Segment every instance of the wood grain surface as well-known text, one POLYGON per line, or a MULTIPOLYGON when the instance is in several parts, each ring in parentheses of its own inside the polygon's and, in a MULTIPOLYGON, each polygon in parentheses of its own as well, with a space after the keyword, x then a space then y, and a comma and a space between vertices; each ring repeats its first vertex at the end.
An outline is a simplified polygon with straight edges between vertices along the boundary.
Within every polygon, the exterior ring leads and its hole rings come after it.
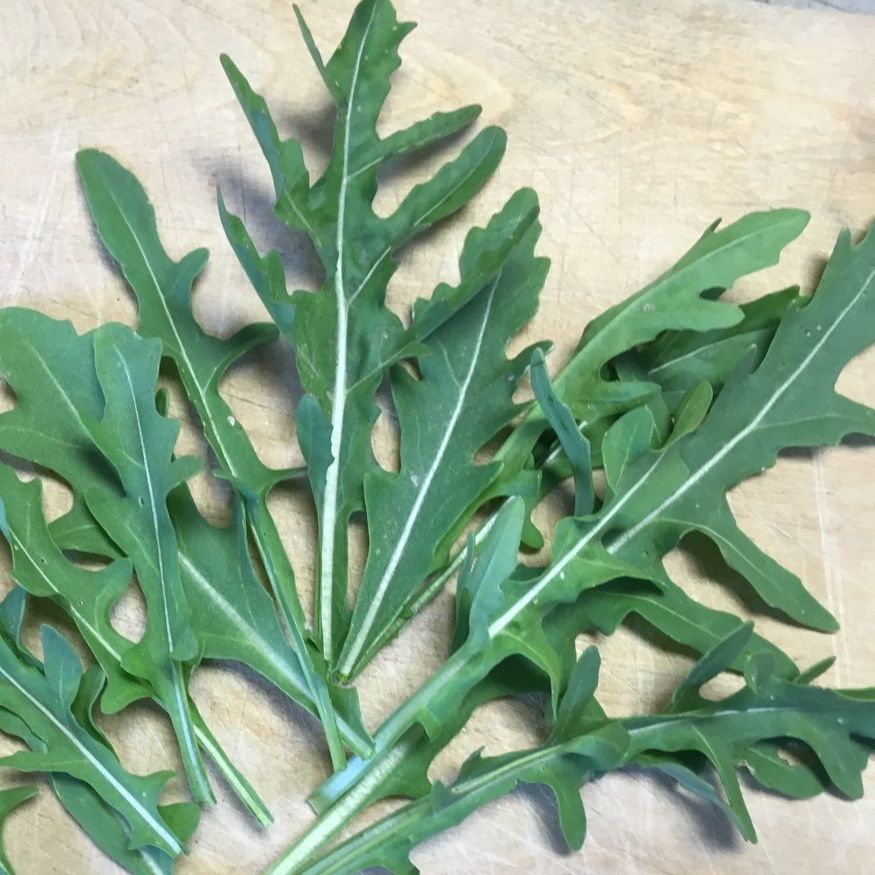
MULTIPOLYGON (((400 14, 421 24, 403 45, 404 63, 386 109, 383 132, 440 109, 476 101, 484 105, 484 123, 501 123, 510 135, 506 162, 474 206, 411 251, 391 285, 390 302, 399 308, 454 272, 461 239, 469 224, 482 221, 519 185, 533 185, 541 195, 545 231, 540 249, 553 263, 539 314, 520 342, 547 336, 558 341, 550 362, 560 364, 588 320, 659 273, 718 215, 730 220, 751 209, 793 204, 812 211, 812 224, 779 265, 736 289, 738 298, 800 281, 806 288, 843 224, 859 231, 875 214, 875 19, 821 10, 783 9, 750 2, 515 0, 399 0, 400 14)), ((235 212, 242 213, 260 244, 281 249, 293 285, 313 279, 307 249, 272 223, 267 170, 217 63, 226 50, 273 105, 283 131, 301 136, 311 167, 321 167, 330 138, 328 101, 300 41, 287 0, 3 0, 0 35, 0 303, 33 307, 88 329, 105 320, 133 321, 133 302, 94 237, 75 178, 73 152, 88 144, 107 149, 138 173, 156 205, 162 235, 172 256, 206 244, 213 256, 196 295, 196 312, 206 328, 221 335, 262 312, 223 238, 214 206, 217 184, 235 212)), ((586 789, 590 833, 582 854, 560 854, 554 816, 543 794, 526 790, 491 806, 413 855, 423 873, 738 873, 872 873, 875 856, 875 777, 867 776, 868 799, 855 804, 830 796, 793 804, 751 789, 748 796, 761 844, 745 846, 719 817, 646 774, 618 774, 586 789)), ((836 653, 830 682, 857 686, 875 681, 875 445, 859 441, 822 453, 795 453, 730 496, 744 529, 818 593, 843 623, 834 638, 798 631, 765 617, 761 627, 803 663, 836 653)), ((193 691, 215 733, 271 806, 277 822, 262 836, 220 785, 218 806, 206 813, 180 875, 258 873, 311 819, 304 797, 327 773, 327 755, 316 727, 254 677, 230 666, 199 671, 193 691)), ((299 391, 284 348, 279 346, 247 359, 227 380, 226 395, 270 465, 289 465, 300 459, 290 415, 299 391)), ((13 815, 7 828, 7 847, 20 875, 111 873, 117 871, 74 826, 42 783, 39 798, 13 815)), ((373 726, 439 662, 447 644, 451 602, 441 597, 372 665, 360 682, 364 711, 373 726)), ((654 649, 632 630, 604 642, 604 703, 615 714, 657 706, 688 663, 654 649)), ((504 704, 482 710, 433 769, 444 778, 477 746, 494 753, 533 739, 538 728, 521 707, 504 704)), ((125 763, 139 772, 174 766, 167 726, 156 712, 143 705, 103 723, 125 763)), ((275 498, 283 533, 306 590, 312 575, 314 522, 306 497, 288 491, 275 498)), ((726 573, 698 554, 678 552, 668 560, 701 599, 745 612, 726 573)), ((321 46, 335 46, 353 5, 347 0, 303 0, 302 7, 321 46)), ((447 158, 439 151, 422 163, 405 165, 385 181, 377 206, 387 210, 411 183, 447 158)), ((848 368, 839 385, 854 397, 875 405, 874 356, 866 355, 848 368)), ((198 499, 213 519, 227 513, 227 495, 202 479, 198 499)), ((186 423, 179 449, 205 455, 187 408, 173 407, 186 423)), ((138 606, 130 599, 118 622, 135 629, 138 606)), ((70 500, 58 486, 49 492, 54 514, 70 500)), ((11 579, 4 556, 2 587, 11 579)), ((383 428, 381 453, 392 438, 383 428)))

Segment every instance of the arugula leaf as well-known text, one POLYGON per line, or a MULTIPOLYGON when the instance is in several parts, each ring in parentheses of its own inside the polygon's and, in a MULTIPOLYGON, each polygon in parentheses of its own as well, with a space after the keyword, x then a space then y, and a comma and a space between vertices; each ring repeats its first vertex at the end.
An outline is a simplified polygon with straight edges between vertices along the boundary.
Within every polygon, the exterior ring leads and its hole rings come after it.
POLYGON ((378 413, 373 397, 388 367, 417 350, 417 324, 405 331, 399 319, 384 306, 385 289, 396 267, 395 253, 401 246, 468 202, 493 172, 505 148, 504 132, 487 127, 431 179, 412 188, 389 217, 378 217, 372 209, 380 166, 395 155, 429 145, 469 124, 479 111, 475 107, 435 115, 401 132, 380 139, 375 126, 389 88, 389 78, 399 64, 398 46, 412 25, 399 23, 389 0, 364 0, 356 8, 346 34, 331 58, 324 63, 299 12, 306 43, 337 108, 334 148, 325 173, 311 185, 299 142, 281 139, 265 103, 226 56, 221 61, 270 166, 277 197, 276 213, 289 227, 307 233, 325 269, 326 281, 317 293, 295 292, 289 299, 279 287, 276 256, 260 257, 240 221, 220 207, 228 236, 267 307, 292 342, 302 384, 312 398, 305 398, 296 415, 318 513, 319 537, 316 630, 323 653, 331 665, 336 661, 349 619, 347 600, 347 526, 351 514, 362 510, 365 478, 379 473, 371 448, 371 430, 378 413))
MULTIPOLYGON (((649 581, 669 596, 674 588, 659 561, 687 531, 702 530, 713 537, 719 533, 728 561, 742 570, 764 599, 810 625, 831 627, 833 621, 794 577, 758 552, 734 525, 724 493, 747 475, 772 464, 781 447, 833 443, 851 431, 875 432, 875 412, 838 395, 833 387, 843 365, 874 338, 866 314, 875 304, 875 233, 853 247, 848 232, 842 233, 815 294, 804 306, 794 308, 782 322, 762 363, 752 375, 738 369, 700 428, 660 449, 651 449, 655 429, 651 414, 643 408, 624 415, 606 436, 603 451, 608 489, 604 505, 594 516, 562 520, 555 531, 552 565, 533 576, 514 580, 512 570, 479 587, 471 601, 467 637, 433 677, 390 716, 375 736, 375 753, 368 761, 353 762, 320 790, 319 805, 333 802, 334 822, 342 825, 343 815, 356 808, 366 786, 369 800, 377 797, 381 766, 413 726, 421 725, 427 733, 501 661, 517 653, 549 676, 554 710, 564 679, 562 658, 545 634, 544 620, 551 610, 605 584, 628 578, 649 581), (771 573, 779 573, 780 589, 772 584, 771 573)), ((504 536, 519 543, 523 511, 517 499, 515 510, 502 511, 504 536)), ((761 639, 750 639, 749 653, 765 653, 761 639)), ((786 677, 799 676, 792 663, 780 669, 786 677)), ((670 634, 677 628, 675 618, 665 630, 670 634)), ((659 625, 659 612, 647 618, 659 625)))
MULTIPOLYGON (((205 659, 238 661, 250 667, 315 716, 319 715, 300 664, 287 646, 271 600, 257 576, 248 549, 245 520, 240 506, 236 506, 229 529, 219 529, 211 525, 200 515, 187 489, 181 488, 171 494, 169 505, 177 528, 183 583, 189 593, 197 594, 200 610, 193 615, 193 625, 205 659)), ((363 725, 355 691, 333 686, 331 692, 339 731, 345 743, 358 755, 367 755, 371 749, 371 741, 363 725)), ((309 657, 318 664, 319 654, 314 652, 309 657)))
POLYGON ((569 462, 573 476, 575 493, 574 508, 574 516, 584 516, 594 512, 596 499, 592 481, 592 463, 590 446, 569 408, 556 395, 550 382, 543 354, 537 350, 532 359, 531 376, 534 395, 547 421, 557 437, 562 450, 569 462))
MULTIPOLYGON (((26 310, 7 308, 0 312, 0 367, 14 389, 19 403, 0 418, 0 447, 54 471, 71 485, 78 496, 98 488, 114 493, 112 473, 99 463, 85 419, 97 420, 103 405, 103 395, 96 378, 93 349, 94 333, 77 336, 70 325, 26 310)), ((242 535, 212 529, 194 512, 183 513, 180 499, 170 494, 178 535, 179 563, 183 590, 194 609, 190 620, 199 625, 197 635, 216 632, 212 642, 198 641, 199 652, 249 661, 293 699, 313 711, 315 707, 296 659, 285 645, 267 597, 252 568, 248 553, 241 552, 242 535), (228 641, 239 637, 234 654, 214 650, 215 642, 222 633, 228 641), (254 651, 246 649, 249 642, 256 642, 254 651)), ((79 501, 70 512, 71 524, 62 517, 51 530, 62 536, 61 547, 106 555, 117 551, 79 501)), ((59 565, 53 583, 71 605, 94 604, 94 581, 78 574, 60 580, 67 566, 59 565)), ((367 736, 357 720, 355 704, 347 700, 341 727, 346 743, 362 756, 369 751, 367 736)), ((103 663, 111 680, 104 708, 116 711, 137 696, 130 686, 119 687, 112 663, 103 663)), ((241 791, 246 785, 240 782, 223 752, 196 726, 199 741, 220 757, 219 764, 226 778, 241 791)), ((244 791, 244 801, 261 821, 270 817, 251 788, 244 791)), ((33 535, 37 530, 33 517, 22 519, 19 528, 33 535)), ((102 628, 104 640, 113 641, 111 629, 102 628)), ((41 540, 39 550, 49 551, 48 541, 41 540)), ((73 616, 82 631, 81 618, 73 616)), ((32 515, 40 509, 33 502, 32 515)), ((93 608, 102 616, 99 604, 93 608)), ((98 643, 94 653, 102 654, 98 643)))
MULTIPOLYGON (((24 786, 0 790, 0 832, 9 815, 21 805, 36 795, 36 788, 24 786)), ((3 845, 2 834, 0 834, 0 875, 14 875, 13 869, 3 845)))
MULTIPOLYGON (((767 296, 741 308, 714 300, 716 294, 737 278, 776 261, 782 248, 802 231, 808 216, 798 210, 753 214, 716 233, 713 226, 692 250, 662 277, 600 319, 598 340, 592 340, 594 328, 588 328, 578 351, 557 377, 553 394, 558 404, 567 405, 578 415, 576 428, 595 438, 594 459, 600 460, 600 441, 606 427, 618 415, 641 404, 662 404, 665 422, 685 398, 698 404, 695 413, 689 405, 684 409, 688 427, 697 424, 710 402, 706 381, 717 390, 752 345, 761 358, 774 333, 777 322, 798 297, 793 289, 767 296), (647 360, 621 371, 616 358, 659 334, 659 340, 644 347, 647 360), (615 367, 619 379, 607 381, 601 372, 615 367), (698 302, 689 313, 679 301, 698 302), (670 356, 678 357, 686 366, 679 370, 670 356)), ((548 426, 555 426, 538 408, 532 408, 511 434, 494 459, 511 482, 524 468, 532 448, 548 426)), ((362 660, 363 664, 413 616, 438 593, 461 566, 461 550, 425 584, 417 587, 398 610, 398 618, 377 636, 362 660)), ((541 468, 540 487, 526 486, 531 506, 567 474, 559 445, 538 462, 541 468)), ((468 505, 467 513, 458 520, 456 531, 498 491, 493 487, 468 505)), ((528 524, 524 543, 538 550, 544 539, 528 524)), ((479 544, 495 517, 489 516, 475 538, 479 544)), ((411 541, 418 531, 413 525, 411 541)))
MULTIPOLYGON (((174 858, 153 846, 132 847, 130 829, 125 819, 90 786, 61 771, 48 775, 53 789, 64 807, 103 852, 135 875, 171 875, 174 858)), ((100 670, 92 667, 83 674, 71 710, 77 721, 95 740, 111 751, 110 744, 94 723, 93 710, 104 683, 104 678, 100 670)), ((188 841, 197 826, 200 810, 196 804, 174 803, 157 806, 161 817, 182 843, 188 841)), ((0 717, 0 728, 23 739, 32 750, 45 750, 45 744, 14 716, 7 713, 0 717)))
MULTIPOLYGON (((111 611, 130 580, 131 566, 128 560, 117 558, 110 566, 91 572, 70 561, 60 550, 64 546, 82 550, 82 542, 75 535, 84 533, 89 552, 102 553, 88 532, 102 531, 86 510, 77 526, 62 532, 68 540, 59 544, 50 531, 42 512, 42 491, 39 479, 23 483, 8 466, 0 464, 0 529, 11 548, 15 581, 27 592, 38 597, 50 598, 62 607, 71 618, 103 671, 107 681, 102 700, 104 710, 111 713, 120 710, 127 704, 143 697, 157 697, 157 692, 147 680, 136 677, 122 668, 123 655, 133 644, 114 628, 110 620, 111 611)), ((190 699, 188 705, 198 745, 211 757, 224 777, 260 823, 265 827, 273 818, 257 794, 219 746, 190 699)))
POLYGON ((158 773, 144 777, 133 776, 124 770, 113 753, 76 719, 72 710, 83 677, 81 664, 67 641, 50 626, 42 626, 41 633, 44 661, 41 665, 21 648, 18 637, 24 602, 21 590, 14 590, 4 603, 3 633, 0 637, 0 707, 14 719, 4 719, 2 728, 27 740, 37 738, 41 744, 29 751, 15 753, 0 760, 0 764, 23 771, 61 772, 86 783, 124 819, 130 831, 130 848, 155 847, 174 857, 184 849, 182 843, 158 811, 158 798, 171 773, 158 773), (17 732, 17 724, 26 727, 26 732, 17 732))
POLYGON ((0 416, 0 446, 7 451, 54 471, 85 499, 89 507, 132 561, 147 602, 147 631, 139 645, 122 654, 126 671, 147 679, 154 688, 173 723, 191 789, 197 801, 212 801, 212 793, 196 746, 181 663, 195 659, 198 646, 188 624, 189 609, 179 583, 175 538, 166 507, 166 492, 193 471, 191 461, 170 461, 178 425, 158 416, 154 402, 159 350, 153 342, 141 340, 121 325, 107 325, 85 336, 76 335, 70 324, 57 322, 25 310, 10 308, 0 311, 0 369, 17 395, 16 408, 0 416))
MULTIPOLYGON (((192 616, 192 623, 204 660, 234 660, 249 666, 316 717, 317 711, 296 658, 286 645, 286 641, 271 600, 258 578, 248 551, 245 520, 240 505, 235 506, 230 525, 224 529, 213 526, 200 515, 187 489, 179 487, 169 495, 169 507, 177 532, 182 584, 189 597, 199 608, 192 616)), ((73 511, 51 524, 52 535, 63 549, 100 555, 112 554, 114 544, 107 551, 95 531, 103 532, 92 517, 83 515, 74 505, 73 511)), ((338 715, 338 726, 345 743, 360 756, 368 755, 372 743, 363 726, 354 692, 334 687, 333 694, 338 715)), ((215 745, 207 743, 211 755, 215 745)))
POLYGON ((92 571, 75 564, 65 557, 51 535, 42 511, 42 490, 39 478, 23 483, 9 466, 0 464, 0 529, 10 546, 15 581, 26 591, 34 596, 54 599, 73 618, 80 633, 107 676, 106 702, 130 702, 149 695, 151 690, 147 682, 128 673, 121 666, 122 655, 132 643, 115 629, 110 621, 111 611, 130 582, 133 567, 127 559, 119 558, 106 567, 92 571))
MULTIPOLYGON (((364 491, 369 523, 368 556, 347 639, 337 665, 342 676, 353 676, 363 665, 362 656, 396 619, 412 588, 439 567, 473 506, 502 473, 500 463, 475 464, 474 454, 514 417, 520 408, 511 397, 529 361, 528 350, 507 361, 503 348, 534 313, 549 262, 532 254, 541 228, 536 224, 486 272, 482 266, 484 253, 489 254, 506 238, 508 227, 518 227, 520 217, 537 212, 535 193, 522 189, 485 228, 470 232, 460 259, 461 286, 471 283, 472 274, 489 284, 459 312, 425 340, 419 360, 420 380, 399 366, 392 373, 392 388, 401 436, 401 473, 371 472, 365 478, 364 491)), ((423 321, 438 302, 437 298, 418 309, 413 322, 423 321)))
POLYGON ((754 367, 760 364, 780 322, 790 309, 800 303, 798 286, 767 294, 739 307, 744 315, 740 322, 728 328, 703 333, 686 331, 668 332, 639 351, 640 358, 649 380, 658 384, 668 407, 674 410, 682 398, 696 385, 706 380, 718 394, 728 377, 753 347, 755 351, 754 367))
MULTIPOLYGON (((173 858, 153 847, 130 848, 130 832, 124 820, 87 785, 64 774, 56 774, 51 777, 52 788, 67 811, 92 840, 105 854, 134 875, 173 875, 173 858)), ((169 806, 159 806, 158 810, 165 822, 169 822, 169 806)))
POLYGON ((294 585, 294 574, 267 503, 268 493, 288 472, 269 470, 260 460, 250 440, 217 389, 229 366, 255 346, 275 338, 276 328, 260 323, 246 326, 226 341, 206 334, 194 318, 191 305, 191 286, 206 264, 207 250, 195 250, 177 264, 168 257, 159 240, 154 211, 139 181, 111 157, 95 150, 84 150, 77 154, 77 164, 86 198, 101 239, 120 266, 138 301, 141 334, 162 340, 163 355, 172 358, 188 396, 199 415, 205 435, 216 456, 221 476, 230 482, 243 501, 253 538, 289 635, 289 639, 305 681, 308 699, 316 704, 335 764, 344 762, 342 748, 324 678, 320 677, 306 645, 306 620, 294 585))
MULTIPOLYGON (((618 356, 656 338, 664 331, 716 332, 740 325, 745 312, 735 305, 714 299, 711 290, 726 290, 743 276, 777 263, 782 250, 803 231, 809 220, 808 214, 801 210, 781 209, 749 214, 721 230, 715 221, 677 264, 648 286, 596 318, 585 329, 577 350, 555 379, 556 392, 579 420, 600 415, 600 401, 606 395, 610 397, 611 387, 601 375, 606 364, 618 356)), ((498 454, 522 465, 545 425, 543 416, 534 406, 522 424, 513 432, 498 454)))
POLYGON ((756 841, 755 831, 741 793, 736 771, 743 766, 773 790, 795 797, 815 794, 832 787, 854 799, 862 794, 861 774, 867 765, 868 752, 861 740, 875 738, 875 691, 833 691, 783 679, 761 660, 748 663, 745 688, 718 701, 704 699, 699 692, 701 685, 727 668, 743 651, 752 631, 752 624, 742 624, 704 656, 676 690, 666 710, 658 714, 609 719, 594 698, 600 661, 595 647, 586 650, 573 671, 548 738, 535 748, 487 758, 472 754, 448 788, 437 781, 428 793, 338 844, 307 859, 303 854, 282 858, 267 871, 272 875, 339 875, 378 866, 400 875, 416 871, 409 859, 410 851, 424 840, 457 824, 482 805, 510 792, 523 782, 549 785, 557 802, 562 833, 571 850, 582 847, 587 822, 578 789, 595 775, 632 764, 661 771, 692 792, 721 808, 748 840, 756 841), (816 773, 810 765, 793 765, 781 758, 777 750, 794 742, 801 744, 822 769, 816 773), (704 776, 706 763, 715 769, 726 801, 704 776))
MULTIPOLYGON (((706 381, 717 393, 745 355, 752 355, 754 366, 762 361, 781 318, 799 298, 796 287, 767 295, 741 307, 745 318, 735 326, 703 333, 692 331, 669 331, 640 350, 642 363, 632 372, 621 371, 619 358, 612 363, 618 379, 648 381, 658 387, 665 411, 676 409, 689 392, 706 381)), ((399 617, 369 651, 369 656, 398 632, 409 618, 416 615, 456 574, 462 565, 464 549, 455 549, 448 563, 406 602, 399 617)), ((528 507, 532 507, 555 487, 574 473, 568 462, 568 433, 566 441, 557 443, 537 461, 539 469, 532 472, 532 487, 525 494, 528 507)), ((678 604, 670 607, 664 597, 660 601, 660 611, 666 616, 677 608, 678 618, 687 629, 685 633, 675 632, 672 639, 686 643, 700 638, 694 648, 700 651, 708 648, 701 643, 712 640, 697 633, 712 626, 714 614, 695 604, 678 591, 678 604), (694 610, 689 615, 682 607, 694 610)), ((576 422, 577 428, 589 445, 593 468, 601 465, 601 441, 607 428, 621 411, 607 404, 603 410, 611 411, 593 421, 576 422)), ((475 547, 479 547, 494 523, 498 510, 488 514, 473 536, 475 547)), ((525 545, 538 550, 543 546, 543 537, 527 523, 523 539, 525 545)), ((728 613, 718 624, 724 635, 734 621, 728 613)), ((596 623, 601 631, 613 630, 619 621, 596 623)), ((618 614, 620 605, 606 599, 606 609, 618 614)), ((642 395, 644 404, 654 404, 657 396, 642 395)), ((558 425, 547 418, 554 433, 558 425)), ((598 600, 600 591, 594 590, 591 596, 598 600)), ((565 406, 554 392, 556 403, 565 406)))
MULTIPOLYGON (((64 807, 102 851, 134 875, 168 875, 172 872, 173 858, 156 848, 147 846, 132 849, 130 831, 125 820, 88 785, 62 772, 56 772, 49 775, 53 790, 64 807)), ((94 726, 91 710, 104 680, 98 670, 90 669, 82 677, 77 695, 71 710, 82 727, 99 743, 109 748, 107 740, 94 726)), ((196 805, 173 804, 157 806, 162 818, 181 841, 187 841, 196 826, 199 809, 196 805)), ((33 750, 45 750, 45 744, 17 716, 7 711, 0 711, 0 730, 22 739, 33 750)))
POLYGON ((161 345, 138 337, 125 327, 106 325, 94 334, 95 371, 106 403, 101 420, 85 421, 95 447, 112 466, 121 483, 121 492, 97 484, 83 491, 89 509, 104 529, 132 561, 146 604, 146 630, 141 640, 122 654, 122 667, 131 674, 148 679, 165 706, 176 733, 194 797, 199 802, 214 801, 197 747, 186 691, 184 667, 198 658, 198 644, 190 624, 191 610, 182 588, 175 533, 167 506, 168 493, 194 473, 198 465, 193 458, 172 459, 179 425, 159 415, 154 403, 161 345))

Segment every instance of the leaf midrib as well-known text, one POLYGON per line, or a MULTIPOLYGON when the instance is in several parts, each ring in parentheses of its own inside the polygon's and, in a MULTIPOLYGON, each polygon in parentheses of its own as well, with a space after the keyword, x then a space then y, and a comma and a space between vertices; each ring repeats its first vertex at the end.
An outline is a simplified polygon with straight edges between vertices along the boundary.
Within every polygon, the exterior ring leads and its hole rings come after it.
POLYGON ((154 287, 155 297, 159 302, 176 342, 176 348, 194 389, 200 400, 200 405, 195 404, 204 419, 208 421, 218 446, 214 448, 231 476, 236 477, 237 473, 234 465, 222 440, 220 432, 215 426, 216 419, 212 412, 206 393, 206 386, 201 383, 196 370, 187 352, 175 320, 168 306, 151 262, 125 212, 111 187, 107 187, 108 194, 139 252, 154 287))
POLYGON ((341 177, 338 195, 338 214, 336 238, 337 253, 334 280, 337 317, 336 348, 336 362, 331 420, 330 448, 332 459, 326 471, 321 520, 322 524, 320 558, 320 614, 319 627, 321 632, 323 653, 329 660, 333 653, 333 587, 335 542, 338 506, 340 451, 342 446, 347 386, 348 303, 346 299, 344 276, 344 252, 347 190, 349 179, 350 140, 356 91, 366 42, 378 8, 374 3, 359 45, 351 79, 345 119, 341 166, 341 177))
POLYGON ((177 853, 181 853, 183 849, 177 837, 153 817, 149 811, 142 807, 138 800, 83 744, 61 721, 9 673, 1 664, 0 674, 28 700, 85 758, 110 784, 154 831, 177 853))
MULTIPOLYGON (((625 532, 606 548, 609 554, 614 555, 632 540, 670 506, 699 482, 741 442, 753 432, 820 351, 833 333, 866 292, 875 275, 874 269, 862 284, 860 289, 844 307, 797 367, 775 390, 755 417, 705 463, 689 476, 680 487, 637 523, 625 532)), ((594 538, 604 531, 610 522, 648 481, 668 454, 663 452, 634 485, 616 502, 610 506, 595 526, 591 529, 549 570, 495 621, 488 627, 491 638, 499 634, 573 561, 594 538)))
POLYGON ((368 610, 351 643, 339 668, 342 675, 351 672, 367 641, 368 634, 382 605, 387 591, 412 535, 424 502, 449 446, 466 401, 472 380, 478 364, 496 292, 503 273, 499 270, 490 288, 466 375, 462 383, 458 385, 458 396, 440 444, 434 456, 432 463, 423 478, 401 533, 374 594, 369 603, 368 610))

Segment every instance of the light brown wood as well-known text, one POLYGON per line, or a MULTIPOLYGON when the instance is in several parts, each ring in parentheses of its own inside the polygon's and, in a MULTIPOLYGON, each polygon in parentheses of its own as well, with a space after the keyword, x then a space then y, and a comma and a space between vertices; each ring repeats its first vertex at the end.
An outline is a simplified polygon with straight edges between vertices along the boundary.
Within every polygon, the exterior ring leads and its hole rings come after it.
MULTIPOLYGON (((566 356, 587 320, 655 276, 686 248, 715 216, 733 219, 751 209, 796 204, 813 212, 811 226, 778 267, 740 286, 739 297, 801 280, 807 284, 842 224, 860 230, 875 212, 875 19, 829 12, 782 9, 741 1, 635 3, 400 0, 400 14, 421 24, 403 47, 405 62, 387 108, 384 130, 465 101, 484 104, 484 121, 505 125, 511 141, 503 168, 474 206, 413 250, 391 286, 391 301, 398 307, 453 273, 462 235, 521 184, 540 192, 545 230, 541 250, 554 261, 540 312, 524 339, 555 337, 554 363, 566 356)), ((223 334, 261 310, 222 236, 214 207, 217 182, 264 246, 281 246, 293 280, 307 280, 307 261, 270 221, 267 170, 217 63, 218 52, 227 50, 273 105, 284 132, 298 132, 315 167, 324 141, 327 101, 284 0, 141 0, 6 0, 0 37, 0 144, 0 303, 28 306, 71 320, 82 331, 110 318, 131 323, 134 309, 122 283, 96 244, 76 181, 72 154, 83 145, 105 147, 135 170, 152 196, 166 245, 175 256, 205 244, 213 255, 195 307, 205 327, 223 334)), ((413 859, 427 875, 466 873, 774 873, 836 871, 858 875, 873 871, 875 795, 853 805, 830 796, 794 804, 752 790, 747 794, 762 843, 745 847, 718 817, 641 774, 621 774, 586 789, 590 836, 581 855, 560 855, 553 815, 538 792, 507 797, 416 852, 413 859)), ((839 660, 828 680, 847 686, 874 682, 875 449, 866 443, 787 459, 731 496, 741 523, 757 542, 805 579, 842 620, 843 630, 830 639, 763 620, 763 628, 804 663, 834 652, 839 660)), ((314 725, 245 672, 210 667, 199 672, 193 690, 216 734, 272 807, 277 823, 261 836, 219 783, 220 805, 205 814, 188 858, 178 864, 183 875, 257 872, 310 821, 304 794, 328 773, 325 751, 314 725)), ((117 871, 75 827, 43 785, 39 799, 11 817, 6 841, 19 875, 117 871)), ((286 465, 298 458, 289 421, 291 375, 281 352, 271 351, 236 369, 226 394, 270 465, 286 465)), ((365 715, 375 724, 438 663, 447 641, 450 601, 443 597, 379 658, 360 683, 365 715)), ((604 644, 604 704, 618 714, 657 705, 687 664, 623 632, 604 644)), ((533 737, 534 725, 520 708, 499 705, 480 713, 434 769, 443 778, 474 748, 497 752, 533 737)), ((143 706, 104 723, 123 760, 139 772, 171 766, 168 731, 158 714, 143 706)), ((287 494, 277 499, 285 536, 305 588, 311 575, 313 523, 305 502, 287 494)), ((326 49, 337 43, 352 5, 344 0, 302 3, 317 39, 326 49)), ((671 564, 710 604, 737 604, 725 588, 705 580, 692 558, 677 554, 671 564)), ((875 404, 871 354, 850 366, 840 385, 854 397, 875 404)), ((378 203, 388 208, 410 182, 446 157, 442 154, 382 191, 378 203)), ((220 517, 224 495, 201 484, 201 505, 220 517)), ((204 452, 186 427, 181 449, 204 452)), ((51 503, 57 512, 66 498, 56 489, 51 503)), ((135 622, 133 606, 121 621, 135 622)))

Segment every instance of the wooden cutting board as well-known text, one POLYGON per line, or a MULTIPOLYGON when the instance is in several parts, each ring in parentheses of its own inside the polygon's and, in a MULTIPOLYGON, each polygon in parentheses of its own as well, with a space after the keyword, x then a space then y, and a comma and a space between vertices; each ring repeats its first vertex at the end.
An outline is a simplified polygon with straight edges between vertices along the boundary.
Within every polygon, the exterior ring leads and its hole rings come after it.
MULTIPOLYGON (((741 0, 628 2, 401 0, 400 14, 421 24, 404 45, 405 62, 387 107, 384 132, 441 109, 477 100, 510 137, 505 165, 472 208, 414 248, 391 286, 391 303, 400 307, 452 274, 467 226, 484 220, 518 185, 532 185, 540 192, 545 230, 541 250, 554 262, 539 314, 520 342, 555 337, 554 366, 562 361, 589 319, 654 277, 685 250, 713 219, 784 204, 811 210, 811 226, 778 267, 742 284, 739 298, 801 281, 806 289, 843 224, 859 231, 875 214, 875 19, 821 10, 782 9, 741 0)), ((312 167, 320 167, 330 135, 327 99, 302 45, 286 0, 139 0, 5 0, 0 45, 0 193, 0 304, 34 307, 87 329, 105 320, 133 321, 132 301, 94 237, 75 178, 73 152, 89 144, 107 149, 137 171, 157 207, 163 239, 174 257, 205 244, 213 253, 195 310, 206 328, 222 334, 262 312, 223 238, 214 208, 217 183, 264 247, 280 247, 294 284, 310 278, 307 252, 272 223, 266 168, 218 65, 218 52, 227 50, 273 105, 283 131, 301 136, 312 167)), ((873 872, 875 795, 853 805, 833 796, 792 804, 751 789, 748 798, 762 843, 745 846, 718 815, 645 774, 619 774, 586 789, 590 834, 582 854, 561 854, 554 815, 543 793, 527 790, 500 801, 414 854, 423 873, 741 873, 873 872)), ((843 631, 830 639, 763 620, 761 627, 803 663, 836 654, 829 681, 850 686, 875 682, 875 503, 875 446, 859 440, 823 453, 797 452, 731 495, 740 522, 762 547, 800 575, 842 621, 843 631)), ((206 813, 180 874, 256 873, 311 820, 303 796, 326 775, 326 755, 316 726, 249 674, 230 667, 200 671, 193 691, 214 731, 272 808, 277 823, 262 836, 220 785, 220 805, 206 813)), ((289 415, 299 392, 283 348, 250 359, 231 374, 225 394, 271 465, 289 465, 299 458, 289 415)), ((38 800, 11 817, 7 841, 19 875, 117 871, 79 832, 43 785, 38 800)), ((360 690, 367 719, 375 724, 441 660, 449 629, 450 601, 442 597, 389 648, 363 677, 360 690)), ((659 652, 634 633, 620 633, 604 645, 604 703, 615 714, 656 706, 688 665, 659 652)), ((434 769, 443 778, 475 747, 495 753, 534 738, 532 720, 521 708, 500 704, 480 713, 434 769)), ((167 729, 158 714, 143 706, 104 723, 124 762, 139 772, 174 766, 167 729)), ((277 497, 283 531, 305 589, 312 576, 313 516, 301 495, 277 497)), ((743 610, 721 571, 679 552, 669 563, 707 603, 743 610)), ((345 0, 301 3, 321 46, 334 47, 353 5, 345 0)), ((449 148, 390 177, 377 199, 381 209, 392 207, 406 187, 447 159, 449 148)), ((875 405, 871 354, 852 364, 839 383, 850 395, 875 405)), ((225 494, 201 481, 198 499, 215 519, 226 513, 225 494)), ((204 454, 186 407, 174 406, 186 423, 179 449, 204 454)), ((131 602, 118 621, 135 628, 137 607, 131 602)), ((58 487, 49 493, 54 513, 69 499, 58 487)))

